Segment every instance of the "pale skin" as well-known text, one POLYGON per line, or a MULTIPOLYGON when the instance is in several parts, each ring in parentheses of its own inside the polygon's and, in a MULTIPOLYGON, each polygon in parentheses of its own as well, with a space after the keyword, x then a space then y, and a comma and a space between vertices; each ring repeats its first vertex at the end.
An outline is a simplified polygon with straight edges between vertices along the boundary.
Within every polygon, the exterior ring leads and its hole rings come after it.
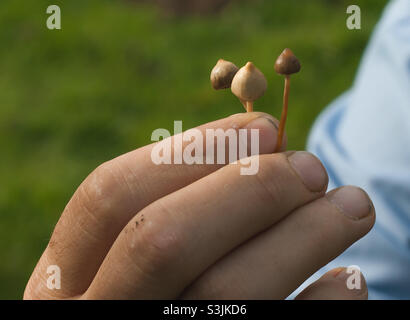
MULTIPOLYGON (((203 131, 207 128, 254 128, 260 130, 259 172, 255 175, 240 176, 238 164, 214 165, 154 165, 150 156, 153 145, 143 147, 102 164, 87 177, 75 192, 58 221, 49 243, 38 263, 23 294, 25 299, 284 299, 313 273, 332 260, 371 229, 375 220, 375 213, 371 201, 364 191, 351 185, 326 193, 328 180, 327 173, 318 159, 306 152, 285 152, 286 137, 280 153, 275 153, 278 121, 267 114, 251 112, 233 116, 197 127, 203 131), (47 268, 51 264, 61 268, 61 290, 47 289, 47 268)), ((346 285, 346 269, 340 268, 330 271, 300 294, 297 299, 367 299, 367 289, 363 277, 361 289, 348 289, 346 285)))

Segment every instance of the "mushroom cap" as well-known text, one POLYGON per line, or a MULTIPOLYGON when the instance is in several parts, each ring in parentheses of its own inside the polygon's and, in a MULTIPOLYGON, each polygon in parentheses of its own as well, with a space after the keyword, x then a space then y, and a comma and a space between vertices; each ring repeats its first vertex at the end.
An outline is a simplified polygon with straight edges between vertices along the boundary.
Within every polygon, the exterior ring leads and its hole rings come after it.
POLYGON ((235 75, 232 81, 231 88, 232 92, 240 99, 246 101, 254 101, 260 97, 264 94, 267 88, 267 82, 265 77, 261 71, 257 68, 256 68, 252 62, 247 62, 247 64, 240 69, 235 75))
POLYGON ((288 75, 299 72, 301 68, 300 62, 290 49, 286 48, 279 56, 276 61, 275 64, 275 70, 278 74, 287 75, 288 75))
POLYGON ((239 69, 236 65, 231 62, 221 59, 219 59, 214 67, 211 72, 210 77, 211 82, 212 86, 215 90, 230 88, 232 80, 235 75, 239 69))

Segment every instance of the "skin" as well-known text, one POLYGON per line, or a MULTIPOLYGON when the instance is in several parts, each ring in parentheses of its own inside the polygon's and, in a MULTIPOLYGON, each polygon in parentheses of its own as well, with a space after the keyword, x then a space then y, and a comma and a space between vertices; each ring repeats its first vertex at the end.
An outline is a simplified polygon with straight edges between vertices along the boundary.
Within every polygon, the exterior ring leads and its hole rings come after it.
MULTIPOLYGON (((241 176, 239 164, 199 165, 155 165, 151 160, 151 151, 154 144, 143 147, 102 164, 87 177, 75 192, 58 221, 49 243, 35 268, 24 293, 24 299, 284 299, 313 273, 333 259, 370 230, 374 224, 375 216, 373 205, 363 190, 349 186, 326 193, 328 180, 326 171, 318 159, 306 152, 285 152, 286 138, 280 153, 272 153, 276 145, 278 121, 267 114, 253 112, 236 115, 197 127, 202 131, 208 128, 259 129, 260 139, 259 172, 255 175, 241 176), (48 265, 58 265, 61 270, 61 290, 47 289, 48 265)), ((363 278, 361 289, 347 289, 344 268, 331 271, 302 292, 298 299, 367 299, 367 289, 363 278)))

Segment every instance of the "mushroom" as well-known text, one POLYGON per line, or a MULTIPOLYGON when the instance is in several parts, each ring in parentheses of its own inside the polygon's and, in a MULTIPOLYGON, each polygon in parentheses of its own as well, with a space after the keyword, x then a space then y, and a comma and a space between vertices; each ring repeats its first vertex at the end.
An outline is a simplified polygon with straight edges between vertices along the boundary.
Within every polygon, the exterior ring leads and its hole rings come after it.
MULTIPOLYGON (((231 87, 232 80, 235 75, 239 69, 236 65, 229 61, 223 59, 219 59, 214 67, 211 71, 210 78, 212 86, 215 90, 227 89, 231 87)), ((246 104, 244 101, 240 100, 245 109, 246 109, 246 104)))
POLYGON ((253 112, 253 102, 264 94, 267 88, 267 82, 265 77, 261 71, 251 62, 247 62, 235 75, 232 81, 231 85, 231 89, 234 95, 236 95, 246 106, 247 112, 253 112))
POLYGON ((219 59, 214 67, 211 72, 210 77, 211 82, 212 86, 215 90, 226 89, 231 87, 231 83, 233 78, 239 69, 236 65, 231 62, 227 61, 223 59, 219 59))
POLYGON ((278 74, 285 75, 285 82, 283 100, 283 107, 279 126, 278 133, 277 144, 274 152, 279 152, 282 146, 283 142, 283 138, 287 116, 288 108, 288 99, 290 87, 290 76, 291 74, 299 72, 301 68, 300 62, 299 61, 290 49, 286 48, 278 57, 275 63, 275 70, 278 74))

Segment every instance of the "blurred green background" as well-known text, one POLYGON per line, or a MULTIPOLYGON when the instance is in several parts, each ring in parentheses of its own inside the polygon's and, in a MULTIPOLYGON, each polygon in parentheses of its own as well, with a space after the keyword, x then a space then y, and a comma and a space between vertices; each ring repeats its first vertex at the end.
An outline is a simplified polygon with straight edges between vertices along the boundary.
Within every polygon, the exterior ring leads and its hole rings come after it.
POLYGON ((265 74, 268 80, 268 91, 255 105, 255 109, 280 116, 283 85, 283 78, 274 73, 273 67, 276 57, 286 47, 290 47, 301 61, 303 70, 293 77, 287 128, 290 149, 303 149, 311 124, 322 109, 351 85, 365 46, 386 2, 382 0, 356 0, 362 11, 362 30, 352 32, 346 28, 346 9, 351 1, 301 0, 233 1, 220 12, 209 15, 171 15, 148 2, 95 0, 62 1, 30 0, 1 0, 0 7, 0 296, 4 299, 21 298, 26 283, 65 205, 81 181, 99 164, 116 156, 149 143, 152 131, 157 128, 166 128, 172 131, 174 120, 182 120, 185 129, 244 110, 238 101, 228 90, 215 92, 209 84, 209 72, 219 57, 229 60, 241 66, 251 59, 265 74), (62 13, 62 30, 49 31, 46 27, 46 7, 52 4, 60 5, 62 13))

